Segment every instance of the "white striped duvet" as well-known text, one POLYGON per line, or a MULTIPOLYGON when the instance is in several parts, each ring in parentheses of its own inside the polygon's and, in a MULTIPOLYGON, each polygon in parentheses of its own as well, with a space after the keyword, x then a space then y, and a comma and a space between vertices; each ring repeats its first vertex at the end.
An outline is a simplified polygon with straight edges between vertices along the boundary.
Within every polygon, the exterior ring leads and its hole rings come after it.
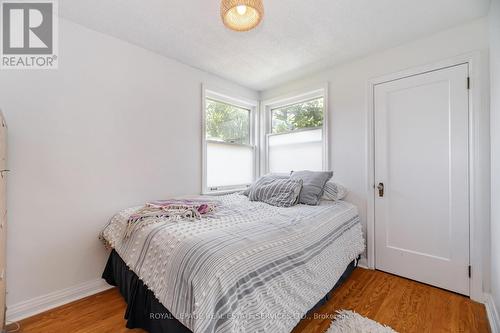
POLYGON ((125 230, 128 218, 137 208, 126 209, 114 216, 101 234, 107 240, 125 262, 154 293, 157 298, 178 320, 195 333, 218 332, 290 332, 304 314, 316 304, 334 285, 350 262, 364 250, 364 242, 357 210, 353 205, 342 201, 333 202, 323 201, 320 206, 297 205, 289 208, 274 207, 260 202, 251 202, 243 195, 233 194, 216 198, 222 203, 212 218, 195 221, 183 221, 152 224, 124 239, 125 230))

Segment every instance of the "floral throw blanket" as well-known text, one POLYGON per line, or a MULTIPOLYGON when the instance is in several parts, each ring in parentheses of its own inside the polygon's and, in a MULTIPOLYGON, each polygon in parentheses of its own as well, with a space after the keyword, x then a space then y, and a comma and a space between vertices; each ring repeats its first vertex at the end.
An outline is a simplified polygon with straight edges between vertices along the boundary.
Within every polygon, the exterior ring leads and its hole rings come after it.
POLYGON ((215 201, 211 201, 204 199, 173 199, 169 200, 160 200, 146 203, 145 206, 133 213, 128 219, 127 229, 125 235, 128 238, 133 232, 146 226, 155 223, 164 222, 182 219, 197 220, 201 219, 201 217, 214 211, 218 203, 215 201))

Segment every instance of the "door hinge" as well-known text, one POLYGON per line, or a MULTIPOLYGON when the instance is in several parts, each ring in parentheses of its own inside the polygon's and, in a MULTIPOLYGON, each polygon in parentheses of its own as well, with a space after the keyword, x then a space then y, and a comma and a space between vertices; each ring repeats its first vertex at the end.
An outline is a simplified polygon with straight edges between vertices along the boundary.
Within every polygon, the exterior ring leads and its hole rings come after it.
POLYGON ((467 88, 469 91, 471 87, 470 84, 470 77, 467 77, 467 88))
POLYGON ((469 278, 471 278, 472 270, 471 266, 469 264, 468 269, 468 274, 469 278))

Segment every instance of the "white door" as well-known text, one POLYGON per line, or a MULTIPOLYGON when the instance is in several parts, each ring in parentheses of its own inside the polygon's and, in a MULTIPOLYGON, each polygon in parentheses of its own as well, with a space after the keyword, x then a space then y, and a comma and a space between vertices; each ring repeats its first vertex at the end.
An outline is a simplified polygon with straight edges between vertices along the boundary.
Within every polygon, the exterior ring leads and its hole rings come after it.
POLYGON ((469 296, 469 200, 468 167, 468 64, 454 66, 376 85, 374 93, 375 168, 375 265, 377 269, 419 281, 469 296))

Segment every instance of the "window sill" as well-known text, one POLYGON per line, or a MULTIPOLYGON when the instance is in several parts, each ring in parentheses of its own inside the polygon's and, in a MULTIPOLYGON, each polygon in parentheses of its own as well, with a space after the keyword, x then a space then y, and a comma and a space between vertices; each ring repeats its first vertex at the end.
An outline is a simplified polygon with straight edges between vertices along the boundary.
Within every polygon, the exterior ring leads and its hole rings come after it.
POLYGON ((209 191, 203 192, 201 193, 202 195, 211 196, 223 195, 227 194, 231 194, 243 191, 247 189, 249 187, 242 187, 244 188, 230 189, 225 190, 209 191))

